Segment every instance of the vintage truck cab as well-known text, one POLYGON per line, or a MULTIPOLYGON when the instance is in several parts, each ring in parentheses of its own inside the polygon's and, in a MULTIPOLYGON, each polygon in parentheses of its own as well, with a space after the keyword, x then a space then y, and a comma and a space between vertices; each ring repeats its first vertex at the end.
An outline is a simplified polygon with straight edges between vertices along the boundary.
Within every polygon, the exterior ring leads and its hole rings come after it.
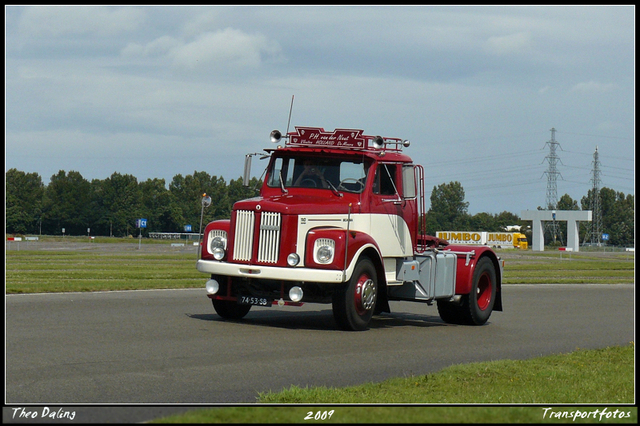
MULTIPOLYGON (((389 301, 398 300, 437 303, 439 314, 444 321, 479 325, 485 323, 493 310, 502 310, 501 295, 502 262, 488 246, 455 246, 424 234, 424 171, 403 151, 410 143, 402 139, 363 135, 363 130, 341 129, 330 131, 315 127, 298 127, 286 136, 277 131, 271 132, 272 141, 279 144, 276 148, 264 150, 270 158, 259 196, 234 203, 230 219, 211 222, 204 229, 197 269, 211 276, 205 286, 217 314, 228 319, 239 319, 245 316, 252 306, 297 305, 304 303, 331 303, 336 324, 344 330, 365 330, 374 314, 390 311, 389 301)), ((247 166, 252 158, 250 154, 245 163, 245 178, 248 179, 247 166)))

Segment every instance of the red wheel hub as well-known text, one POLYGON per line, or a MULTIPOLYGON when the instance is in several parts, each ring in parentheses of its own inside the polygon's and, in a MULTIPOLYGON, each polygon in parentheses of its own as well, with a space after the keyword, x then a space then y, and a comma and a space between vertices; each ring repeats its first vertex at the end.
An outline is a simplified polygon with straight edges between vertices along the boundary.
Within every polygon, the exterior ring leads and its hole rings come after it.
POLYGON ((477 304, 479 309, 483 311, 487 309, 492 299, 492 286, 491 279, 488 273, 484 273, 480 278, 477 286, 476 295, 477 304))
POLYGON ((375 306, 376 296, 376 291, 375 284, 371 278, 367 274, 363 274, 359 279, 355 287, 354 301, 356 310, 359 315, 364 315, 366 312, 371 310, 375 306))

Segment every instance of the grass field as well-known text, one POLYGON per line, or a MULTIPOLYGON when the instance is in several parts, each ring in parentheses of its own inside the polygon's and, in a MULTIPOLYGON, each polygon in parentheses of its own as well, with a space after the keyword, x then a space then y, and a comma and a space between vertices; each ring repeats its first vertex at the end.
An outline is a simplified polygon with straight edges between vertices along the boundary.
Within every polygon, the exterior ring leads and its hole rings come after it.
MULTIPOLYGON (((6 293, 87 291, 203 287, 206 276, 195 270, 196 252, 192 243, 185 243, 185 247, 172 247, 170 241, 143 239, 143 244, 131 239, 110 239, 105 236, 87 244, 88 238, 60 237, 41 241, 8 244, 5 257, 6 271, 6 293)), ((633 252, 579 252, 571 254, 555 251, 537 253, 512 250, 503 250, 498 253, 505 259, 504 284, 533 283, 585 283, 602 284, 635 283, 635 257, 633 252)))
MULTIPOLYGON (((277 394, 260 395, 260 403, 265 405, 294 404, 285 406, 227 407, 203 410, 158 420, 167 423, 463 423, 603 423, 637 423, 637 408, 619 404, 634 404, 634 345, 624 346, 523 361, 504 361, 456 366, 427 376, 402 378, 345 389, 312 388, 308 389, 292 388, 277 394), (331 405, 336 402, 352 404, 404 403, 427 404, 458 404, 451 406, 355 406, 331 405), (603 403, 609 404, 604 419, 602 413, 584 418, 579 416, 604 409, 603 403), (531 406, 477 406, 473 404, 535 404, 531 406), (630 417, 612 418, 616 409, 630 417), (557 404, 590 404, 586 406, 563 406, 557 404)), ((88 244, 88 238, 76 239, 67 237, 25 243, 7 242, 5 256, 5 293, 61 292, 203 287, 207 276, 195 270, 196 253, 194 246, 172 247, 170 241, 119 239, 97 239, 88 244)), ((632 252, 592 252, 564 253, 556 251, 538 253, 503 250, 498 253, 505 259, 504 284, 537 283, 579 283, 610 284, 635 282, 635 258, 632 252)))
POLYGON ((91 291, 203 287, 205 276, 195 269, 195 253, 148 253, 143 250, 126 252, 94 251, 27 251, 23 250, 6 252, 6 293, 17 293, 91 291))
POLYGON ((589 251, 572 253, 556 251, 536 252, 520 252, 513 250, 503 250, 498 253, 505 258, 504 277, 503 283, 508 284, 531 283, 581 283, 602 284, 635 283, 635 259, 634 252, 601 252, 589 251))
POLYGON ((611 404, 632 403, 634 399, 633 386, 633 344, 628 346, 594 350, 580 350, 568 355, 553 355, 530 360, 504 360, 451 366, 435 374, 392 379, 373 385, 363 385, 340 389, 319 388, 305 389, 294 387, 275 394, 268 393, 260 395, 260 402, 271 403, 374 403, 383 401, 390 404, 414 403, 419 404, 457 404, 461 402, 479 404, 566 404, 574 402, 593 404, 606 402, 611 404))
POLYGON ((637 407, 630 406, 634 401, 634 344, 625 346, 593 350, 580 350, 570 354, 548 356, 524 361, 505 360, 452 366, 439 372, 422 376, 391 379, 386 381, 345 388, 291 388, 280 392, 261 395, 259 402, 265 404, 296 404, 285 407, 243 407, 202 409, 160 419, 154 423, 304 423, 307 416, 312 417, 306 422, 321 423, 540 423, 637 423, 637 407), (386 404, 415 404, 400 406, 374 405, 382 402, 386 404), (590 405, 571 406, 571 402, 590 405), (612 418, 617 409, 617 418, 612 418))

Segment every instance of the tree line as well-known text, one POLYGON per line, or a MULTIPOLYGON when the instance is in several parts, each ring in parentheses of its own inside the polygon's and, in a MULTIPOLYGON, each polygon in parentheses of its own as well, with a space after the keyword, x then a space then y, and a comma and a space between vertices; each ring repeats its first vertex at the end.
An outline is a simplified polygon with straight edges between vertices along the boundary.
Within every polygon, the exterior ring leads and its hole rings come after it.
MULTIPOLYGON (((522 221, 519 216, 507 211, 494 215, 488 213, 468 214, 468 207, 469 203, 464 201, 465 196, 463 186, 458 182, 452 182, 434 187, 430 197, 431 207, 426 214, 426 233, 433 236, 438 231, 452 230, 461 231, 503 231, 506 226, 520 225, 531 243, 531 231, 526 231, 531 225, 531 221, 522 221)), ((634 196, 603 187, 598 191, 602 223, 602 233, 609 235, 608 245, 634 247, 635 235, 634 227, 635 211, 634 196)), ((538 207, 538 210, 591 210, 594 193, 591 188, 586 195, 582 197, 579 203, 567 194, 560 197, 556 206, 538 207)), ((579 222, 579 233, 580 243, 591 242, 592 222, 579 222)), ((560 228, 561 234, 559 244, 566 243, 566 223, 560 222, 560 228)), ((545 233, 545 242, 553 241, 553 237, 548 229, 545 233)))
MULTIPOLYGON (((45 186, 40 175, 12 169, 6 172, 6 232, 10 234, 33 234, 60 235, 64 227, 66 235, 89 235, 119 236, 138 235, 135 222, 139 218, 147 218, 147 227, 141 230, 143 235, 153 232, 184 232, 185 225, 192 225, 192 232, 198 232, 201 210, 201 200, 204 193, 212 197, 213 203, 204 211, 203 224, 218 219, 229 218, 233 204, 237 201, 255 196, 261 182, 254 177, 246 188, 240 178, 226 182, 223 178, 200 171, 187 176, 175 175, 167 187, 165 180, 156 178, 140 182, 132 175, 115 173, 103 180, 95 179, 88 181, 77 171, 60 171, 51 177, 49 184, 45 186)), ((477 231, 503 231, 507 225, 522 225, 524 230, 531 223, 508 211, 497 214, 481 213, 469 215, 463 187, 458 181, 434 186, 430 199, 430 207, 425 216, 427 234, 434 235, 438 231, 462 230, 477 231)), ((619 246, 634 246, 634 197, 603 187, 598 194, 602 215, 602 232, 609 234, 608 244, 619 246)), ((559 200, 556 210, 590 210, 593 194, 591 190, 578 202, 565 193, 559 200)), ((580 243, 591 233, 591 222, 580 222, 580 243)), ((546 235, 544 241, 551 241, 551 236, 546 235)))
POLYGON ((137 236, 139 231, 136 227, 136 219, 147 219, 147 227, 141 230, 143 236, 151 232, 184 232, 185 225, 192 225, 192 232, 198 232, 201 212, 201 199, 205 193, 215 201, 204 210, 203 223, 222 218, 229 218, 232 206, 235 201, 255 196, 259 181, 254 177, 248 187, 243 186, 241 178, 227 182, 221 177, 198 171, 186 176, 179 174, 173 177, 167 188, 165 180, 156 178, 139 182, 133 175, 116 173, 103 180, 95 179, 88 181, 78 172, 61 170, 51 177, 49 184, 45 186, 37 173, 26 173, 12 168, 6 174, 6 232, 10 234, 32 234, 61 235, 63 227, 66 235, 137 236))

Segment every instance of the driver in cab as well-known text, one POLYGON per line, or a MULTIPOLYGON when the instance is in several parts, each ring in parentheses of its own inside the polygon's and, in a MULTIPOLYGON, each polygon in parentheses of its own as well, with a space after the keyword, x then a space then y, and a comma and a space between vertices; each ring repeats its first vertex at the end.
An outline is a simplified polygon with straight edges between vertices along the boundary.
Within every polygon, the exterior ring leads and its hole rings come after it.
POLYGON ((295 181, 294 186, 301 187, 312 187, 330 188, 323 174, 315 164, 310 160, 303 160, 303 170, 295 181))

